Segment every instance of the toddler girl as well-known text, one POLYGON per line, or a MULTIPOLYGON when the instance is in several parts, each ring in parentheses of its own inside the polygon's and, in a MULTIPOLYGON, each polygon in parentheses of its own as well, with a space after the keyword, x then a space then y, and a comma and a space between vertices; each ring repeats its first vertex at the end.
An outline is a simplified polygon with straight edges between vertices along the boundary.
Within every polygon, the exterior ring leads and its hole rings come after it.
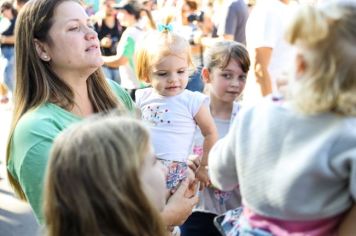
POLYGON ((168 167, 167 185, 168 189, 174 190, 181 180, 185 178, 187 174, 187 160, 192 144, 195 127, 198 125, 202 131, 204 138, 204 151, 199 169, 196 174, 202 185, 205 186, 209 184, 209 180, 206 169, 207 163, 207 155, 211 147, 216 140, 217 136, 216 129, 207 104, 208 98, 204 95, 198 92, 192 92, 185 89, 188 81, 189 74, 189 70, 192 65, 189 43, 182 37, 172 32, 171 19, 168 17, 164 25, 159 25, 159 31, 155 31, 149 32, 136 52, 136 71, 140 80, 151 84, 152 88, 141 89, 136 92, 136 102, 141 111, 143 120, 150 124, 150 128, 154 150, 157 157, 160 160, 168 167))

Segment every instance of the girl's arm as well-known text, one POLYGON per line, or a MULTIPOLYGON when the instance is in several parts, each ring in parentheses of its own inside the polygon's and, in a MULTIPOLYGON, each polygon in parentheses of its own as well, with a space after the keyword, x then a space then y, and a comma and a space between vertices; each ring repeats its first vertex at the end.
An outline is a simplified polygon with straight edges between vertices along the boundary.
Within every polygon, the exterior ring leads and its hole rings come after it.
POLYGON ((225 191, 229 191, 235 188, 238 184, 238 178, 236 166, 236 141, 239 123, 238 120, 240 119, 235 119, 232 124, 227 135, 218 141, 213 147, 210 151, 209 156, 209 175, 211 179, 213 186, 221 190, 225 191))
POLYGON ((217 130, 215 124, 208 108, 209 107, 202 105, 195 117, 195 121, 196 121, 199 127, 204 138, 203 147, 203 154, 201 162, 199 167, 197 171, 197 178, 201 181, 203 186, 200 187, 202 187, 206 186, 210 184, 210 182, 207 171, 208 159, 208 155, 211 148, 217 140, 218 138, 217 130))

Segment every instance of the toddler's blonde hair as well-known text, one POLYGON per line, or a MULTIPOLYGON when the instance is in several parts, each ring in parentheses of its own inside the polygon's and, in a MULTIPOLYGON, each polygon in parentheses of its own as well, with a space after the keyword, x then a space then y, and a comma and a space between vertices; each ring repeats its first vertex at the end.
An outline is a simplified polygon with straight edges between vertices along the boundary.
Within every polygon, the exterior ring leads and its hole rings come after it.
MULTIPOLYGON (((190 45, 188 41, 181 36, 177 34, 166 28, 161 32, 157 30, 151 31, 146 34, 144 38, 141 42, 137 47, 135 55, 135 59, 136 71, 138 79, 147 83, 151 83, 150 74, 151 76, 152 67, 159 62, 162 58, 166 56, 173 55, 186 54, 187 58, 188 66, 192 68, 194 67, 192 58, 190 45)), ((166 26, 170 25, 173 19, 173 15, 169 15, 163 22, 163 25, 166 26)))
POLYGON ((356 115, 356 19, 356 3, 345 2, 334 2, 319 8, 308 6, 301 8, 289 26, 286 35, 287 41, 301 49, 301 53, 306 65, 303 75, 298 79, 294 81, 291 91, 292 101, 299 111, 306 114, 315 114, 325 112, 332 112, 344 115, 356 115))

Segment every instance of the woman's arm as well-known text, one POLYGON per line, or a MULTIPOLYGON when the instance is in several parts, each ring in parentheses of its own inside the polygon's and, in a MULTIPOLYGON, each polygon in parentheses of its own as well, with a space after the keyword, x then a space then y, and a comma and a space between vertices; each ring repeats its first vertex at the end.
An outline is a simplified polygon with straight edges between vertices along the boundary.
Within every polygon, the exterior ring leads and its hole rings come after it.
POLYGON ((176 191, 170 196, 164 209, 161 213, 161 216, 167 227, 171 226, 175 226, 182 225, 191 214, 194 206, 198 203, 199 199, 197 195, 190 197, 186 197, 185 194, 188 189, 188 184, 189 186, 188 180, 184 180, 180 185, 176 191))

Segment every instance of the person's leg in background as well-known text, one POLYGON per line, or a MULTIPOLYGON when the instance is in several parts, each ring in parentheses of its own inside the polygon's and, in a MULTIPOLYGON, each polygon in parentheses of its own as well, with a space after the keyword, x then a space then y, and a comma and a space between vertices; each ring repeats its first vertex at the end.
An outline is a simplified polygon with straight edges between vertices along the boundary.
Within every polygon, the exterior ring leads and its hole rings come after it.
POLYGON ((14 74, 14 66, 15 62, 14 47, 2 47, 1 50, 2 54, 6 60, 6 64, 4 72, 4 82, 11 93, 13 92, 14 87, 15 83, 14 74))

